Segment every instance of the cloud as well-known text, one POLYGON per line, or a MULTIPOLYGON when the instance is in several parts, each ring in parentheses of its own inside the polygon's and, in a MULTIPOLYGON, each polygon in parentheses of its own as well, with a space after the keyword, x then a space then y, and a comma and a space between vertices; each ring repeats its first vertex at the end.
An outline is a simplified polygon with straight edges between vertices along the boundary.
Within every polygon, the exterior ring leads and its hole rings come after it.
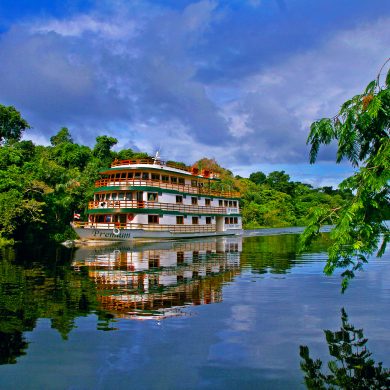
MULTIPOLYGON (((92 145, 97 135, 105 134, 117 137, 120 145, 128 145, 152 153, 157 146, 161 147, 166 158, 189 162, 205 156, 214 157, 225 166, 252 166, 263 163, 279 163, 294 164, 308 161, 308 148, 305 144, 310 123, 319 117, 333 115, 344 100, 362 89, 378 70, 390 45, 390 17, 371 16, 370 22, 330 28, 318 35, 312 34, 313 24, 309 21, 297 29, 299 9, 290 5, 281 13, 275 1, 270 7, 266 2, 247 2, 251 6, 231 8, 224 2, 203 0, 177 8, 164 4, 115 2, 115 7, 99 2, 92 10, 63 18, 30 18, 28 22, 18 23, 0 36, 0 73, 7 76, 0 78, 0 102, 17 106, 33 126, 35 139, 48 139, 63 126, 68 126, 77 141, 92 145)), ((321 151, 320 160, 334 160, 334 147, 321 151)))
MULTIPOLYGON (((318 118, 335 115, 343 101, 361 91, 369 81, 375 77, 380 64, 384 62, 386 50, 390 45, 390 18, 379 20, 375 23, 360 26, 356 29, 339 32, 318 48, 293 55, 286 61, 277 65, 263 69, 242 79, 237 89, 237 99, 225 104, 225 115, 245 117, 245 126, 241 130, 244 137, 240 141, 248 146, 247 155, 248 163, 262 162, 283 163, 294 163, 306 161, 308 149, 305 144, 310 124, 318 118)), ((320 160, 335 160, 335 147, 329 147, 320 154, 320 160)), ((236 126, 231 126, 231 130, 238 139, 240 134, 236 126)))
POLYGON ((69 20, 34 21, 30 26, 23 25, 15 27, 3 35, 0 45, 0 54, 5 60, 0 65, 0 71, 8 76, 0 81, 0 99, 16 105, 29 115, 35 128, 39 127, 48 137, 54 131, 53 127, 66 125, 79 131, 75 139, 90 142, 90 134, 102 132, 117 132, 114 126, 126 127, 130 124, 143 123, 157 123, 159 128, 166 128, 166 124, 178 122, 187 129, 189 138, 202 144, 218 144, 226 142, 230 137, 226 121, 219 109, 207 96, 204 85, 193 79, 196 68, 188 58, 186 52, 201 39, 203 33, 209 26, 215 6, 214 1, 204 1, 187 6, 183 11, 168 11, 164 13, 157 13, 150 19, 145 15, 135 18, 130 9, 112 14, 109 22, 104 20, 103 16, 96 14, 77 16, 69 20))

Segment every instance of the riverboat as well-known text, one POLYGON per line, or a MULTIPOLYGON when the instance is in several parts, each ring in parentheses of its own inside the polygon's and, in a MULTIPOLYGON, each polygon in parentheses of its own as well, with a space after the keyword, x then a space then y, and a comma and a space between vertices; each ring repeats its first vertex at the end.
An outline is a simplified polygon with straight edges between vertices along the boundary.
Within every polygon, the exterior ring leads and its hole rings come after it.
POLYGON ((81 239, 92 240, 106 240, 125 241, 135 239, 169 239, 242 234, 242 220, 239 208, 239 193, 228 190, 215 189, 220 178, 217 174, 205 169, 201 170, 195 167, 188 167, 181 164, 162 161, 157 154, 155 158, 132 160, 115 160, 109 168, 100 172, 101 177, 95 184, 94 198, 88 205, 88 222, 73 221, 72 226, 81 239))

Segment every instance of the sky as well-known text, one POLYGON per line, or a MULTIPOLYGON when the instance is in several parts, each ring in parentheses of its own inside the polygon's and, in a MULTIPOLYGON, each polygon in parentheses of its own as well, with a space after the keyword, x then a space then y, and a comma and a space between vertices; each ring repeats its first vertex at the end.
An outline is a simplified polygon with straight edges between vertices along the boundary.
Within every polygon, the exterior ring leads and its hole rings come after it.
POLYGON ((316 119, 335 115, 343 102, 364 89, 390 55, 390 4, 388 0, 199 0, 152 0, 86 0, 0 0, 0 104, 15 106, 32 127, 23 137, 48 146, 50 138, 63 127, 68 127, 75 141, 92 147, 98 135, 107 135, 119 139, 115 149, 129 148, 154 154, 158 149, 163 159, 181 161, 190 164, 203 157, 213 158, 237 175, 248 177, 251 172, 285 170, 293 180, 309 183, 315 186, 336 185, 353 172, 347 163, 335 164, 335 145, 322 149, 316 165, 309 165, 306 141, 311 123, 316 119))

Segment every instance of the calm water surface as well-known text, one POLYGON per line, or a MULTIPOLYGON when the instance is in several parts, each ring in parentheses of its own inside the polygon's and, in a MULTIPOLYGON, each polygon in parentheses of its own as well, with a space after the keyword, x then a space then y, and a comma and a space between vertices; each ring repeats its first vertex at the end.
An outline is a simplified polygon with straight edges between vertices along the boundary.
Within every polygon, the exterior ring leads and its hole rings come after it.
POLYGON ((0 388, 11 389, 231 389, 303 389, 303 374, 300 369, 299 345, 308 345, 312 356, 327 361, 328 355, 323 329, 337 330, 340 326, 340 309, 344 307, 352 324, 363 329, 374 359, 390 368, 390 255, 388 251, 382 260, 373 260, 358 276, 344 295, 340 294, 340 276, 327 277, 322 274, 328 242, 326 233, 309 253, 297 254, 298 237, 295 230, 280 230, 252 232, 243 237, 153 243, 77 249, 25 247, 1 251, 0 270, 0 388))

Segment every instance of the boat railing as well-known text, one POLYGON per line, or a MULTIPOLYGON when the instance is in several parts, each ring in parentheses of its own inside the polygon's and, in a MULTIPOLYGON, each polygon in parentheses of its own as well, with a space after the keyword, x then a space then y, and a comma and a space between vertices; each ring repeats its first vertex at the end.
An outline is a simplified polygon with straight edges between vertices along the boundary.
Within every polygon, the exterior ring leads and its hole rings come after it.
POLYGON ((117 159, 112 162, 111 168, 120 167, 125 167, 133 165, 152 165, 162 167, 168 167, 191 173, 192 175, 205 177, 206 178, 218 178, 220 174, 209 171, 208 169, 200 169, 196 167, 192 166, 187 166, 183 164, 170 161, 164 161, 159 159, 149 158, 144 158, 142 159, 131 159, 119 160, 117 159))
POLYGON ((235 213, 239 213, 239 209, 230 207, 214 207, 210 206, 188 205, 177 203, 164 203, 148 201, 117 200, 107 200, 105 201, 93 201, 89 202, 88 208, 91 209, 146 209, 170 211, 176 211, 186 213, 226 214, 235 213))
POLYGON ((122 178, 124 179, 118 178, 114 179, 108 178, 102 178, 95 182, 95 188, 106 187, 146 187, 154 187, 164 189, 168 189, 191 194, 210 196, 234 198, 240 198, 240 192, 230 191, 220 191, 214 190, 208 187, 202 187, 179 184, 169 183, 157 180, 145 180, 122 178))
POLYGON ((114 234, 120 232, 121 229, 140 229, 148 231, 167 231, 177 233, 189 233, 216 232, 216 226, 212 224, 204 225, 177 225, 155 224, 122 223, 117 222, 103 223, 88 222, 74 221, 72 225, 76 228, 83 228, 106 229, 112 229, 114 234))
POLYGON ((133 159, 115 160, 112 162, 111 167, 125 166, 132 165, 154 165, 165 166, 178 169, 189 172, 193 171, 191 167, 169 161, 167 162, 159 159, 149 158, 143 158, 141 159, 133 159))

